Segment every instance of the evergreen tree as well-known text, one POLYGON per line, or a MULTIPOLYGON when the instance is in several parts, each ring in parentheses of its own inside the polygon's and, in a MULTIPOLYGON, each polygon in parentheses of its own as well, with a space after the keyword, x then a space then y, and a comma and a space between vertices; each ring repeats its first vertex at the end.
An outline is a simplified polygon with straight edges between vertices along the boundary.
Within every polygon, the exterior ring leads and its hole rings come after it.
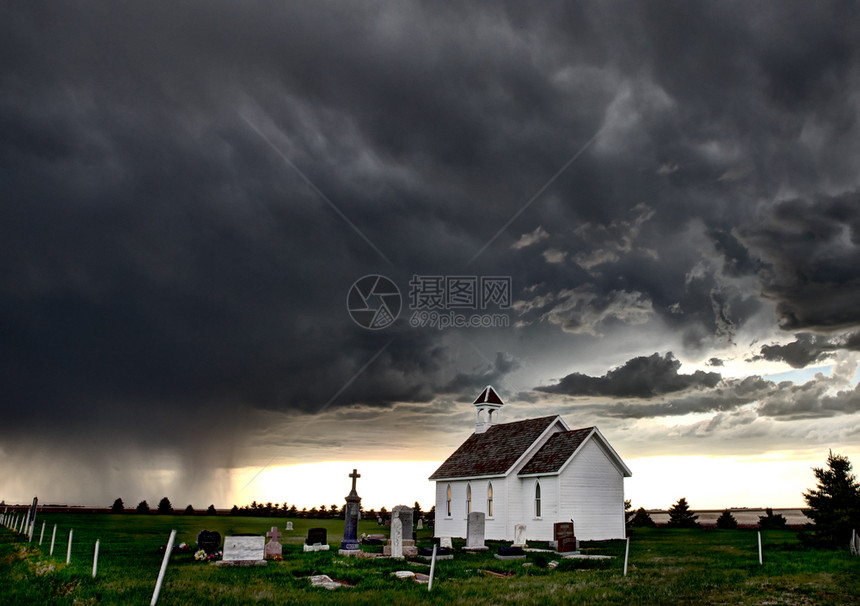
POLYGON ((114 502, 111 508, 111 513, 124 513, 124 504, 122 498, 117 498, 114 502))
POLYGON ((191 504, 189 504, 186 508, 184 512, 184 515, 195 515, 196 512, 191 504))
POLYGON ((692 514, 689 509, 689 506, 684 497, 681 497, 678 502, 669 509, 669 514, 670 518, 667 526, 671 528, 696 528, 701 527, 697 521, 698 516, 692 514))
POLYGON ((641 506, 632 516, 629 522, 629 526, 634 527, 649 527, 653 528, 657 526, 646 510, 641 506))
POLYGON ((230 515, 235 515, 233 516, 239 515, 239 510, 237 506, 237 505, 234 504, 230 511, 230 515))
POLYGON ((737 521, 728 509, 725 509, 717 520, 716 523, 717 528, 722 529, 736 529, 738 525, 737 521))
POLYGON ((172 505, 167 497, 163 497, 160 501, 158 505, 157 512, 159 514, 173 514, 174 512, 172 505))
POLYGON ((764 530, 785 529, 786 525, 786 518, 780 514, 775 516, 771 507, 766 509, 766 515, 759 517, 759 529, 764 530))
POLYGON ((136 509, 137 513, 142 514, 147 514, 151 513, 151 511, 146 500, 142 500, 137 506, 136 509))
POLYGON ((214 504, 210 504, 206 511, 206 515, 217 515, 217 512, 214 506, 214 504))
POLYGON ((817 488, 804 491, 803 496, 808 506, 803 512, 814 523, 806 526, 809 533, 802 536, 804 541, 815 546, 834 548, 841 546, 849 541, 852 529, 860 530, 860 487, 851 471, 852 467, 848 457, 835 455, 830 451, 827 461, 827 468, 813 468, 814 474, 818 481, 817 488))

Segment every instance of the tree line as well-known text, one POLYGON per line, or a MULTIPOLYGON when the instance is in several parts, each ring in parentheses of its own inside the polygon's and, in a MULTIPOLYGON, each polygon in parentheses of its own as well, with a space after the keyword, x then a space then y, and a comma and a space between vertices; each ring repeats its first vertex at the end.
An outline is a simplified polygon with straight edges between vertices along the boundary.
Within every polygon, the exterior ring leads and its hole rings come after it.
MULTIPOLYGON (((830 451, 826 468, 812 468, 817 481, 817 486, 802 493, 807 506, 802 512, 813 522, 806 525, 799 535, 802 542, 812 547, 831 548, 841 547, 851 538, 853 530, 860 530, 860 486, 852 472, 852 466, 848 458, 830 451)), ((697 515, 693 514, 686 500, 683 496, 668 510, 669 520, 665 527, 674 528, 701 528, 697 515)), ((627 527, 656 527, 656 523, 642 506, 634 512, 629 499, 625 504, 627 527)), ((766 508, 764 516, 759 517, 758 528, 762 530, 777 530, 786 528, 785 516, 774 514, 772 508, 766 508)), ((715 523, 718 529, 733 529, 739 526, 730 510, 725 509, 715 523)))
MULTIPOLYGON (((336 503, 328 506, 324 504, 317 507, 298 509, 296 505, 292 505, 268 502, 264 504, 253 501, 249 504, 241 507, 233 505, 228 515, 237 516, 268 517, 282 517, 316 519, 341 519, 345 516, 344 505, 339 507, 336 503)), ((359 504, 361 518, 369 519, 380 518, 387 519, 389 515, 387 508, 383 507, 378 510, 372 509, 366 510, 359 504)), ((162 514, 173 515, 177 513, 168 498, 164 497, 160 501, 155 511, 156 514, 162 514)), ((209 505, 205 512, 196 510, 190 503, 183 512, 184 515, 219 515, 213 504, 209 505)), ((413 514, 416 519, 425 515, 431 517, 435 515, 435 505, 425 514, 421 509, 420 504, 416 501, 413 508, 413 514)), ((139 514, 152 514, 153 511, 146 500, 142 500, 135 508, 135 512, 139 514)), ((117 498, 111 507, 111 513, 125 513, 125 506, 122 498, 117 498)))

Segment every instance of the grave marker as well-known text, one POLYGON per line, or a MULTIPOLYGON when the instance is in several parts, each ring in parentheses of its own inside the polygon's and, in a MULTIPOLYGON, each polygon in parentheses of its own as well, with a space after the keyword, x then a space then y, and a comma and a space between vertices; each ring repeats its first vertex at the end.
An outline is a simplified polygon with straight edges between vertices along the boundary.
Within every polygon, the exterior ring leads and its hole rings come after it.
POLYGON ((352 480, 352 487, 350 492, 345 498, 346 502, 345 513, 344 536, 339 553, 342 555, 355 555, 361 553, 357 535, 358 523, 361 500, 356 491, 356 482, 357 478, 361 477, 354 468, 353 471, 349 476, 352 480))
POLYGON ((282 556, 282 546, 279 540, 282 535, 276 526, 272 526, 270 531, 265 535, 271 540, 265 544, 264 555, 266 558, 282 556))
POLYGON ((330 546, 327 543, 327 531, 325 527, 309 528, 307 537, 303 546, 303 551, 306 552, 326 550, 330 550, 330 546))
POLYGON ((219 532, 206 530, 204 529, 198 533, 196 541, 198 550, 203 550, 208 555, 214 554, 219 550, 221 543, 221 536, 219 532))
POLYGON ((223 559, 215 563, 219 565, 267 565, 264 558, 265 552, 265 537, 254 535, 249 536, 245 535, 225 536, 224 542, 223 559))
POLYGON ((393 517, 391 523, 391 538, 390 557, 398 559, 403 559, 403 538, 402 523, 400 519, 396 517, 393 517))
POLYGON ((578 542, 574 533, 574 526, 573 522, 560 522, 554 524, 554 540, 556 544, 556 551, 564 553, 577 551, 578 547, 578 542))
POLYGON ((405 541, 414 540, 413 527, 413 509, 405 505, 397 505, 392 510, 392 520, 397 516, 401 521, 403 538, 405 541))
POLYGON ((485 538, 485 512, 472 512, 468 514, 467 525, 467 542, 464 550, 488 550, 484 542, 485 538))
POLYGON ((294 530, 293 523, 292 521, 287 521, 285 526, 285 530, 290 531, 294 530))
POLYGON ((513 546, 522 548, 526 547, 526 531, 527 527, 526 524, 515 524, 514 529, 514 537, 513 546))

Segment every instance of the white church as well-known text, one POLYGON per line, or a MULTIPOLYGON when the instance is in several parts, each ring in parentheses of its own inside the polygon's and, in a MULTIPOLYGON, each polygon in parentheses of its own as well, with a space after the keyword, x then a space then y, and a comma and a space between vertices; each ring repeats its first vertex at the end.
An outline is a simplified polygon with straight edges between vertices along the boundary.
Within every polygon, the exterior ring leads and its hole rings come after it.
POLYGON ((485 538, 499 540, 514 540, 514 524, 526 524, 527 540, 553 540, 553 523, 574 521, 575 536, 582 541, 626 538, 623 479, 632 475, 627 466, 596 427, 572 429, 557 415, 506 423, 500 423, 501 398, 491 386, 487 386, 473 403, 477 409, 475 432, 428 478, 436 483, 435 536, 466 537, 467 516, 472 510, 486 513, 485 538))

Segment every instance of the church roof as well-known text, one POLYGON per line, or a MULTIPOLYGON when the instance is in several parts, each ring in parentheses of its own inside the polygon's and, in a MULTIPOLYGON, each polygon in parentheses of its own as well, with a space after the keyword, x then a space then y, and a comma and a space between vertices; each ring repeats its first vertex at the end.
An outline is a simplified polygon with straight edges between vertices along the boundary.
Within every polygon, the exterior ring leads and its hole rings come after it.
POLYGON ((517 475, 554 473, 559 471, 578 448, 593 431, 595 427, 587 427, 553 434, 549 439, 528 462, 517 475))
POLYGON ((504 475, 559 417, 551 416, 493 425, 484 432, 472 434, 428 479, 434 480, 496 475, 504 475))
POLYGON ((482 403, 491 403, 500 405, 504 405, 500 397, 497 393, 492 386, 487 386, 476 399, 476 400, 472 403, 476 405, 482 403))

